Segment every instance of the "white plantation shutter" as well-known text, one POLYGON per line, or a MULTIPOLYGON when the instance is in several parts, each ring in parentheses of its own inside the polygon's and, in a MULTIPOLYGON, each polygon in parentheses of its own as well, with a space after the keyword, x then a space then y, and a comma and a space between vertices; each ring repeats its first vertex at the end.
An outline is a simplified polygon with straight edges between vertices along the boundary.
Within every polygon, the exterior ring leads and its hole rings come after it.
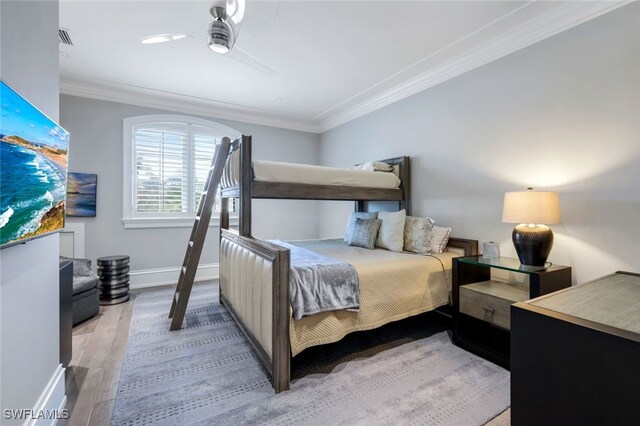
MULTIPOLYGON (((217 143, 225 136, 234 140, 242 135, 236 130, 212 121, 180 115, 148 115, 146 116, 124 118, 123 123, 124 174, 123 201, 123 221, 125 228, 186 227, 192 226, 217 143)), ((219 212, 220 202, 218 195, 214 209, 219 212)), ((235 211, 235 203, 233 199, 230 203, 230 212, 235 211)))
POLYGON ((135 129, 134 139, 135 177, 134 200, 134 208, 136 213, 145 214, 189 214, 189 143, 188 126, 145 125, 135 129))
MULTIPOLYGON (((217 144, 222 136, 216 134, 215 130, 199 125, 176 123, 146 123, 133 127, 133 154, 134 160, 133 205, 134 215, 140 217, 165 216, 169 217, 194 216, 208 175, 210 166, 217 144)), ((219 198, 214 209, 219 211, 219 198)))

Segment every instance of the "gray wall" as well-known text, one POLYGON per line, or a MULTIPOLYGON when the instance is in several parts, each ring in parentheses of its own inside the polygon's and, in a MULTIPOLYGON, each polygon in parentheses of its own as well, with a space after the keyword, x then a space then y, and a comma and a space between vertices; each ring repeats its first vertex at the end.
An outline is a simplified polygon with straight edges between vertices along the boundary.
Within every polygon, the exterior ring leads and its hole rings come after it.
MULTIPOLYGON (((97 216, 93 218, 68 218, 69 222, 84 222, 86 234, 86 256, 91 259, 111 254, 126 253, 131 256, 131 268, 136 271, 149 269, 177 267, 181 265, 191 228, 125 229, 122 222, 123 148, 122 134, 123 118, 153 114, 167 114, 172 112, 64 95, 60 97, 61 125, 71 133, 70 171, 98 174, 97 203, 97 216)), ((262 238, 284 238, 289 239, 316 238, 318 234, 317 201, 278 201, 254 200, 253 234, 262 238)), ((257 159, 317 164, 319 157, 319 135, 231 121, 200 117, 223 124, 253 137, 253 157, 257 159)), ((201 263, 205 264, 218 263, 217 228, 211 228, 201 263)))
MULTIPOLYGON (((621 269, 640 271, 640 36, 640 4, 634 3, 504 58, 327 132, 321 136, 322 165, 348 166, 358 161, 404 155, 412 156, 413 214, 433 216, 438 224, 452 226, 454 236, 501 242, 502 254, 516 256, 510 238, 513 225, 501 223, 502 199, 505 191, 524 190, 527 186, 559 191, 564 223, 552 226, 556 239, 550 262, 574 266, 574 281, 581 282, 621 269)), ((353 203, 333 203, 322 207, 320 236, 340 236, 353 203)))
MULTIPOLYGON (((59 366, 58 248, 59 240, 58 234, 0 250, 0 409, 28 409, 35 408, 36 403, 59 366)), ((58 120, 58 93, 59 81, 57 28, 58 24, 58 3, 54 1, 38 2, 12 2, 2 1, 0 5, 1 77, 28 100, 54 120, 58 120)), ((59 404, 64 396, 64 375, 59 387, 55 391, 50 402, 59 404)), ((24 421, 11 421, 3 419, 2 424, 20 424, 24 421)), ((60 408, 56 405, 45 408, 60 408)))

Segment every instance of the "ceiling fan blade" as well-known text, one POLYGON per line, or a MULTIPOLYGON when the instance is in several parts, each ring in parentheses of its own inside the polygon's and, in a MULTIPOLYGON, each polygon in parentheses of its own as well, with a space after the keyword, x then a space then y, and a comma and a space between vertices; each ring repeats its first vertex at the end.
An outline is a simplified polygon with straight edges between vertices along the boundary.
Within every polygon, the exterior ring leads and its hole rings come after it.
POLYGON ((140 38, 140 42, 143 44, 158 44, 165 43, 178 40, 185 38, 192 37, 185 34, 174 34, 168 33, 166 34, 157 34, 146 36, 140 38))
POLYGON ((226 0, 226 10, 229 16, 236 25, 239 25, 242 21, 244 17, 245 10, 246 4, 245 0, 226 0))
POLYGON ((277 71, 260 61, 236 45, 229 53, 224 56, 242 63, 268 76, 273 75, 277 73, 277 71))

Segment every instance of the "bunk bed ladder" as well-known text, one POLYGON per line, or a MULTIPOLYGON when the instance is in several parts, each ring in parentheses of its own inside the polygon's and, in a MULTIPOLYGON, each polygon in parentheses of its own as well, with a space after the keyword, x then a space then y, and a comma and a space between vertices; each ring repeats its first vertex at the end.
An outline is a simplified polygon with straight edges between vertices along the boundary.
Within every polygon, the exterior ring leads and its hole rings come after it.
POLYGON ((218 186, 220 182, 227 157, 229 153, 231 142, 229 138, 224 137, 218 146, 214 155, 199 203, 194 223, 187 247, 179 278, 174 295, 169 316, 171 320, 170 331, 181 329, 187 306, 197 270, 214 206, 218 186))

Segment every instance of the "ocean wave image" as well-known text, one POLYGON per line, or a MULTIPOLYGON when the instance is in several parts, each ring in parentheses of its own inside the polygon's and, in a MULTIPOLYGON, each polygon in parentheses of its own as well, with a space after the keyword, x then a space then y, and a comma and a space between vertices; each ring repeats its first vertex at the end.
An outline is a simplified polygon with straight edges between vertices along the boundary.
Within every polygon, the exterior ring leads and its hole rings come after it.
POLYGON ((0 123, 0 245, 3 246, 62 229, 64 224, 67 171, 67 159, 69 134, 0 80, 0 94, 2 98, 2 119, 0 123))
POLYGON ((65 189, 64 178, 58 168, 39 154, 19 146, 6 143, 0 143, 0 158, 2 158, 2 168, 0 172, 0 178, 2 185, 0 196, 0 238, 2 244, 19 239, 24 236, 35 233, 39 230, 43 217, 57 206, 64 203, 65 195, 65 189), (13 183, 5 186, 5 182, 13 183))

